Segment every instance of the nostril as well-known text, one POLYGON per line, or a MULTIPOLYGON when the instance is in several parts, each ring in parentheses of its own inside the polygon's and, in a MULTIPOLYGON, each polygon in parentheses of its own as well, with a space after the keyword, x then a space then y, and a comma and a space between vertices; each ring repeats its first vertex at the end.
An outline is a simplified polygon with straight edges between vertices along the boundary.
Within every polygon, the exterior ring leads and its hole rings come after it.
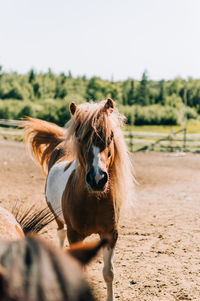
POLYGON ((100 182, 102 186, 103 185, 108 181, 108 176, 106 172, 103 172, 102 176, 103 176, 100 182))
POLYGON ((104 179, 106 183, 108 179, 108 176, 106 172, 104 172, 104 179))
POLYGON ((108 180, 108 175, 107 173, 102 171, 102 170, 97 174, 95 175, 93 171, 92 172, 91 170, 87 172, 85 178, 86 182, 92 190, 103 190, 104 187, 108 180))
POLYGON ((90 172, 87 172, 86 177, 86 182, 89 184, 91 184, 91 179, 90 172))

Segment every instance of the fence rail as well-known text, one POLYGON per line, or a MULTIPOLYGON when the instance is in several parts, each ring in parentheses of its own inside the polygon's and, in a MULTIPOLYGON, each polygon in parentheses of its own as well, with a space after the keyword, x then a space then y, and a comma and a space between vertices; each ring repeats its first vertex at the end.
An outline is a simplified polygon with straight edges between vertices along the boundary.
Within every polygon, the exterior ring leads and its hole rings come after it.
POLYGON ((23 122, 19 120, 14 120, 0 119, 0 125, 8 126, 11 127, 12 126, 17 127, 23 122))
MULTIPOLYGON (((146 132, 128 131, 124 132, 125 139, 130 151, 134 152, 137 151, 143 151, 147 150, 158 151, 156 150, 163 151, 185 151, 200 152, 200 134, 191 134, 187 133, 187 129, 184 128, 176 132, 172 131, 168 134, 164 133, 146 132)), ((21 120, 12 120, 0 119, 0 135, 22 136, 23 134, 21 130, 15 128, 21 125, 21 120), (15 129, 10 129, 13 127, 15 129)))
POLYGON ((181 151, 200 152, 200 134, 188 134, 186 128, 184 128, 175 132, 174 133, 173 128, 169 134, 162 133, 142 132, 134 132, 136 131, 129 132, 125 132, 125 139, 129 147, 130 151, 143 151, 147 150, 156 151, 181 151))

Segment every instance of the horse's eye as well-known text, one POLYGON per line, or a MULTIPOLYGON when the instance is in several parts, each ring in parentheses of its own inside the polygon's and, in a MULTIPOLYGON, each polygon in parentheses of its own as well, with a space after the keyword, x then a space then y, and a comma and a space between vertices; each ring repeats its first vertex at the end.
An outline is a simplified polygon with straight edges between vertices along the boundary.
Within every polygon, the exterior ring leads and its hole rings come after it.
POLYGON ((111 152, 109 150, 108 155, 108 159, 111 155, 111 152))
POLYGON ((108 147, 111 143, 114 135, 112 131, 111 134, 109 138, 108 137, 107 145, 108 147))

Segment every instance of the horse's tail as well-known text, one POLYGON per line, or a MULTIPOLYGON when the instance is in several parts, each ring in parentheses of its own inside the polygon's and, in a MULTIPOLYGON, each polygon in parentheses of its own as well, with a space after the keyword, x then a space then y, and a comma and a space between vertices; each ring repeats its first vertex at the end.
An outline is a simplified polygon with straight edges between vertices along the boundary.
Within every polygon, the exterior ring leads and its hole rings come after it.
POLYGON ((70 246, 70 249, 67 250, 68 253, 75 258, 82 264, 84 265, 89 263, 94 256, 96 256, 96 255, 100 249, 109 243, 109 240, 105 238, 104 238, 97 242, 91 242, 83 245, 83 243, 76 243, 70 246))
POLYGON ((32 153, 34 158, 38 161, 42 168, 43 174, 47 175, 48 164, 50 159, 51 154, 58 145, 65 140, 66 135, 66 131, 62 128, 52 123, 37 119, 29 117, 22 123, 21 127, 23 127, 25 131, 25 142, 30 148, 31 153, 32 153))

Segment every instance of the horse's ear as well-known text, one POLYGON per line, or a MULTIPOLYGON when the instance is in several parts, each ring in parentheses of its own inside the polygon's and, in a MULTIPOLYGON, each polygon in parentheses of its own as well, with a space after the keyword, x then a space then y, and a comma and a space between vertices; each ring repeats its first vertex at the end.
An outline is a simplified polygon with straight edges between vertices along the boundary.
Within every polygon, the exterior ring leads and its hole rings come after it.
POLYGON ((110 113, 112 113, 114 108, 114 101, 110 98, 108 98, 104 106, 104 111, 106 111, 110 113))
POLYGON ((97 253, 102 247, 108 244, 108 240, 104 238, 100 242, 96 243, 86 243, 88 244, 79 243, 72 245, 69 250, 67 250, 68 253, 76 259, 83 265, 87 264, 97 253))
POLYGON ((76 111, 77 107, 77 106, 73 101, 70 105, 70 111, 72 115, 74 115, 76 111))

